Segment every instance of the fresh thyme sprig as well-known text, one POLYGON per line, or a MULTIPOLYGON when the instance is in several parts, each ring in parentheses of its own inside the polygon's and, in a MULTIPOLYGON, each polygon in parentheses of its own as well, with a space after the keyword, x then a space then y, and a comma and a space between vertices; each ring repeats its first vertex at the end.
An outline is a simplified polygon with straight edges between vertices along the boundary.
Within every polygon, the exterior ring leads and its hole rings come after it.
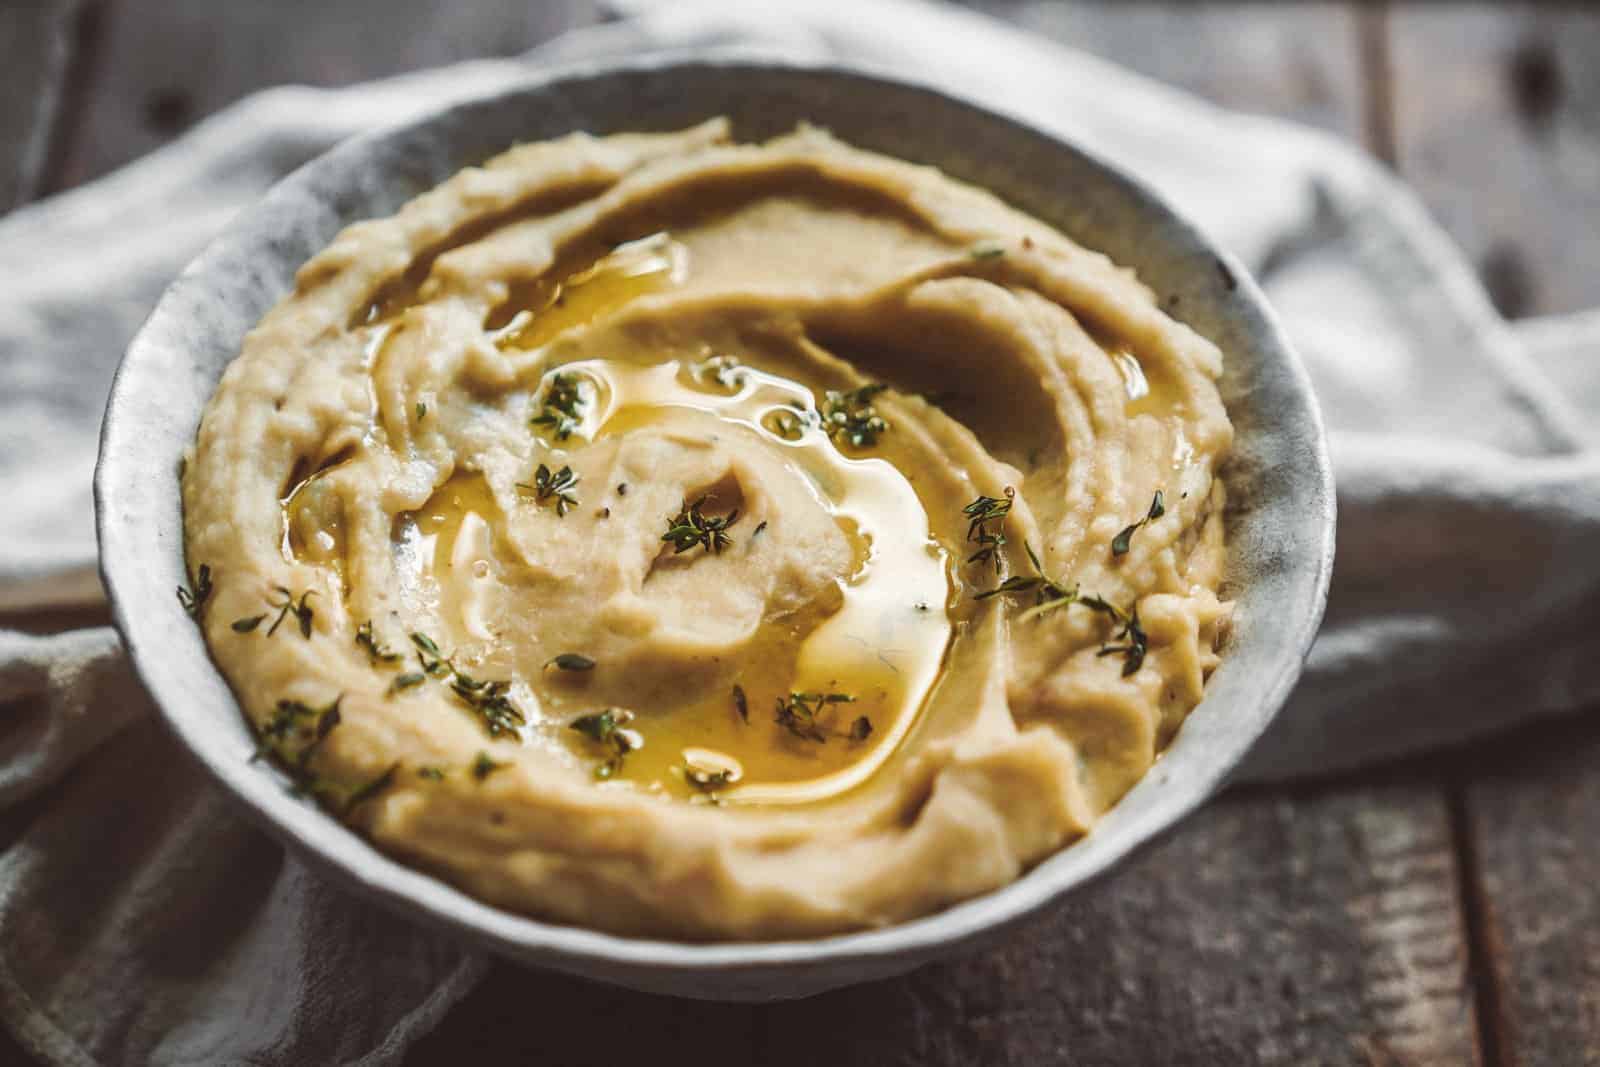
POLYGON ((509 680, 479 680, 456 670, 451 685, 452 691, 482 719, 490 738, 497 738, 505 734, 516 734, 517 729, 527 721, 520 710, 512 703, 507 695, 511 684, 509 680))
POLYGON ((1123 644, 1103 646, 1098 652, 1098 656, 1120 654, 1125 658, 1121 674, 1125 677, 1137 672, 1142 666, 1148 650, 1148 638, 1139 621, 1137 603, 1123 619, 1122 629, 1114 638, 1123 644))
POLYGON ((1123 529, 1111 542, 1111 551, 1113 556, 1121 556, 1129 552, 1132 537, 1139 528, 1152 521, 1161 518, 1165 513, 1163 492, 1157 489, 1149 509, 1145 517, 1123 529))
POLYGON ((583 394, 583 377, 578 374, 556 372, 550 376, 543 401, 541 413, 530 421, 532 426, 549 428, 557 440, 566 440, 581 424, 588 403, 583 394))
POLYGON ((402 658, 401 654, 390 649, 375 637, 372 620, 368 619, 358 626, 355 636, 355 643, 366 652, 372 665, 398 663, 402 658))
POLYGON ((872 402, 877 395, 887 389, 886 385, 874 383, 847 392, 827 391, 821 413, 823 426, 830 437, 838 442, 841 438, 853 447, 864 448, 876 444, 879 436, 889 428, 889 424, 876 411, 872 402))
POLYGON ((266 722, 258 728, 258 746, 250 760, 255 761, 265 755, 274 755, 287 766, 303 769, 316 748, 341 721, 340 705, 343 697, 341 693, 328 705, 318 708, 296 700, 280 699, 266 722), (291 753, 288 749, 291 742, 298 742, 300 746, 291 753))
POLYGON ((703 496, 692 503, 686 503, 677 515, 667 520, 667 529, 660 541, 673 545, 675 554, 681 554, 698 546, 704 547, 708 553, 717 554, 734 543, 726 531, 737 521, 740 512, 736 509, 726 516, 705 516, 702 509, 709 497, 703 496))
POLYGON ((1040 560, 1025 540, 1024 547, 1036 573, 1032 576, 1013 575, 993 589, 978 593, 975 599, 982 600, 995 596, 1033 592, 1035 603, 1017 616, 1019 623, 1075 603, 1106 616, 1122 628, 1113 639, 1124 643, 1119 645, 1108 644, 1099 649, 1098 655, 1122 654, 1124 658, 1123 676, 1128 676, 1139 670, 1143 663, 1148 649, 1148 638, 1138 619, 1137 604, 1127 613, 1099 595, 1082 594, 1077 584, 1070 587, 1046 577, 1040 560))
POLYGON ((270 604, 279 610, 277 616, 267 632, 267 636, 271 637, 291 613, 296 617, 302 636, 307 639, 311 638, 314 611, 307 602, 309 597, 316 594, 315 590, 305 590, 297 597, 285 586, 275 586, 275 592, 281 599, 270 604))
POLYGON ((997 574, 1001 571, 1003 563, 1000 551, 1008 542, 1002 530, 990 530, 989 523, 1001 523, 1010 512, 1015 496, 1015 488, 1006 485, 1003 499, 980 495, 962 510, 969 519, 967 542, 975 543, 980 547, 968 558, 967 563, 991 562, 997 574))
POLYGON ((594 776, 602 780, 611 778, 620 770, 627 754, 639 748, 643 742, 637 731, 627 728, 626 724, 634 720, 634 714, 626 709, 608 708, 601 711, 582 716, 570 723, 569 728, 582 734, 595 743, 612 749, 613 753, 605 762, 595 768, 594 776))
MULTIPOLYGON (((450 658, 444 655, 435 641, 424 633, 411 633, 411 638, 424 675, 437 678, 450 675, 450 690, 482 720, 490 738, 497 738, 506 734, 515 734, 527 719, 509 698, 510 680, 480 680, 459 670, 450 658)), ((391 687, 391 692, 418 684, 422 681, 414 675, 402 675, 391 687)))
POLYGON ((553 498, 558 516, 564 517, 569 509, 578 505, 579 501, 571 491, 580 480, 580 476, 574 473, 568 465, 553 473, 546 464, 540 463, 535 472, 533 484, 515 483, 517 489, 525 494, 533 496, 536 502, 542 503, 553 498))
POLYGON ((190 617, 198 620, 202 607, 209 598, 213 590, 210 565, 201 563, 196 574, 192 579, 186 571, 185 578, 189 585, 177 587, 176 594, 184 610, 190 617))
POLYGON ((821 721, 821 712, 833 705, 856 702, 856 697, 839 692, 790 692, 786 700, 782 697, 776 698, 775 722, 797 738, 823 744, 831 734, 845 737, 852 741, 865 740, 872 732, 871 721, 865 716, 859 716, 847 731, 837 731, 821 721))

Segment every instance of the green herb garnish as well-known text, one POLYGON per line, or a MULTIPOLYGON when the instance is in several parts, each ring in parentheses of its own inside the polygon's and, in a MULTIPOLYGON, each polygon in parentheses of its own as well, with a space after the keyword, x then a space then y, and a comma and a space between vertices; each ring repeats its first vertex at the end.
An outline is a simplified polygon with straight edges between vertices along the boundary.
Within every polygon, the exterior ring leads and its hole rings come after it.
POLYGON ((268 637, 273 636, 286 617, 292 613, 297 619, 302 636, 307 639, 311 637, 314 612, 307 602, 309 597, 316 594, 316 590, 307 590, 301 593, 298 598, 286 587, 276 586, 275 591, 281 600, 271 603, 271 607, 279 608, 277 616, 267 632, 268 637))
POLYGON ((595 777, 603 780, 611 778, 620 770, 626 755, 640 746, 641 740, 637 732, 624 727, 635 718, 633 713, 624 709, 608 708, 601 711, 580 717, 569 724, 569 728, 582 734, 597 744, 614 749, 614 754, 594 770, 595 777))
POLYGON ((471 767, 471 772, 474 778, 480 782, 484 780, 492 773, 509 765, 508 763, 495 761, 485 752, 479 750, 471 767))
POLYGON ((419 672, 407 672, 395 677, 388 688, 388 694, 392 695, 421 684, 426 680, 426 675, 419 672))
POLYGON ((296 700, 280 699, 266 722, 258 728, 258 746, 250 760, 255 761, 264 755, 274 755, 291 767, 304 768, 314 750, 341 721, 340 705, 343 699, 341 694, 328 705, 318 708, 296 700), (300 745, 291 753, 288 749, 292 741, 300 745))
POLYGON ((190 617, 198 620, 201 609, 212 593, 213 587, 210 567, 206 564, 201 564, 195 577, 190 578, 186 569, 185 578, 188 583, 187 587, 181 586, 177 588, 176 594, 184 610, 190 617))
POLYGON ((428 408, 424 402, 418 401, 415 407, 417 420, 420 422, 426 416, 428 408))
POLYGON ((445 771, 437 766, 425 765, 417 768, 417 774, 419 778, 432 781, 442 781, 445 777, 445 771))
POLYGON ((1013 575, 995 588, 977 594, 975 599, 984 600, 994 596, 1033 592, 1035 600, 1033 605, 1019 614, 1016 621, 1023 622, 1074 603, 1106 616, 1123 629, 1113 639, 1125 642, 1120 645, 1106 645, 1099 650, 1098 655, 1123 654, 1124 660, 1123 676, 1131 675, 1141 667, 1147 651, 1147 636, 1140 625, 1137 615, 1137 605, 1129 612, 1125 612, 1099 595, 1081 593, 1077 585, 1069 587, 1045 576, 1040 560, 1025 540, 1024 546, 1036 572, 1035 576, 1013 575))
POLYGON ((1005 247, 998 243, 985 243, 973 247, 968 254, 975 260, 984 261, 1005 255, 1005 247))
POLYGON ((1113 556, 1122 556, 1129 551, 1132 537, 1140 527, 1164 515, 1164 498, 1161 490, 1156 490, 1151 505, 1145 517, 1123 529, 1111 542, 1111 551, 1113 556))
POLYGON ((254 631, 266 617, 264 613, 255 616, 237 619, 231 625, 231 629, 238 633, 246 633, 254 631))
POLYGON ((737 521, 740 513, 736 508, 729 515, 708 517, 701 511, 708 498, 703 496, 691 504, 686 503, 677 515, 667 520, 667 529, 660 541, 673 545, 675 554, 680 554, 701 545, 708 553, 717 554, 734 543, 726 531, 737 521))
POLYGON ((424 675, 435 676, 451 672, 453 668, 434 641, 424 633, 412 633, 410 637, 416 649, 418 659, 424 675))
POLYGON ((527 720, 507 696, 511 683, 507 680, 479 680, 455 670, 451 691, 482 719, 490 738, 496 738, 506 734, 514 734, 527 720))
POLYGON ((571 491, 580 480, 580 476, 574 473, 568 465, 553 474, 547 465, 540 463, 536 470, 533 484, 515 483, 519 491, 533 496, 539 504, 553 498, 558 516, 564 517, 569 509, 578 505, 579 501, 571 491))
POLYGON ((775 722, 800 739, 824 743, 831 732, 819 719, 820 713, 830 705, 855 702, 856 698, 843 693, 797 692, 791 691, 787 699, 780 697, 776 699, 775 722))
POLYGON ((873 727, 869 718, 864 715, 858 717, 853 721, 848 734, 849 739, 854 742, 863 741, 870 737, 873 731, 873 727))
POLYGON ((744 723, 749 724, 749 709, 746 694, 740 685, 734 684, 732 688, 732 697, 735 708, 739 716, 744 723))
POLYGON ((1148 638, 1139 621, 1137 605, 1122 619, 1122 629, 1114 638, 1123 644, 1103 646, 1096 655, 1102 656, 1120 654, 1124 657, 1122 675, 1126 677, 1138 671, 1144 662, 1148 649, 1148 638))
POLYGON ((344 811, 348 813, 365 801, 371 799, 391 786, 400 764, 397 762, 392 764, 380 775, 355 789, 348 798, 344 806, 344 811))
POLYGON ((576 653, 564 653, 555 657, 547 663, 546 667, 553 665, 562 671, 577 672, 584 672, 593 670, 596 665, 596 661, 586 656, 576 653))
POLYGON ((836 444, 841 438, 853 447, 862 448, 876 444, 878 437, 889 428, 889 424, 876 411, 872 403, 873 399, 889 387, 875 383, 847 392, 827 391, 821 411, 823 427, 836 444))
POLYGON ((999 551, 1008 543, 1003 531, 989 529, 989 524, 1002 521, 1010 513, 1016 490, 1008 485, 1004 490, 1004 499, 980 495, 963 509, 963 514, 969 518, 967 541, 977 544, 979 548, 968 558, 967 563, 991 562, 997 574, 1004 564, 999 551))
POLYGON ((367 653, 370 663, 374 665, 381 663, 396 663, 402 658, 401 654, 393 651, 377 640, 374 634, 372 621, 368 619, 358 626, 355 636, 355 643, 367 653))
POLYGON ((587 404, 582 391, 583 379, 581 375, 556 372, 550 378, 546 388, 541 413, 531 420, 531 425, 550 428, 557 440, 566 440, 581 424, 587 404))

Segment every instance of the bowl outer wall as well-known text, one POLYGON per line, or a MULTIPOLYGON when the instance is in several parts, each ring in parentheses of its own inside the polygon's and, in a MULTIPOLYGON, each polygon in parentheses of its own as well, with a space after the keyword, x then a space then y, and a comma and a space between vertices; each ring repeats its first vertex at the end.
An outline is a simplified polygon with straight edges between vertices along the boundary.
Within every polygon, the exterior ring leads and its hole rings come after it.
POLYGON ((518 960, 646 991, 709 999, 783 999, 896 974, 955 951, 991 943, 1020 921, 1107 870, 1180 820, 1215 791, 1276 714, 1294 685, 1321 619, 1333 557, 1334 493, 1322 423, 1309 380, 1258 288, 1243 269, 1138 180, 1053 134, 938 91, 863 68, 712 52, 568 66, 409 124, 357 136, 295 171, 231 224, 175 281, 132 343, 115 377, 103 426, 95 493, 102 575, 117 625, 139 676, 180 741, 260 826, 337 881, 401 913, 518 960), (715 114, 729 114, 739 139, 774 137, 809 119, 860 146, 932 166, 983 187, 1136 271, 1176 315, 1218 344, 1227 356, 1221 388, 1237 434, 1228 469, 1230 558, 1226 589, 1237 602, 1234 635, 1202 701, 1150 773, 1081 841, 1047 859, 1012 884, 933 915, 882 929, 805 941, 700 944, 638 939, 534 920, 485 904, 437 878, 402 864, 284 789, 282 780, 248 761, 255 745, 237 703, 172 591, 184 582, 179 465, 210 395, 249 329, 292 288, 294 271, 352 221, 390 215, 409 199, 511 145, 568 133, 682 128, 715 114))

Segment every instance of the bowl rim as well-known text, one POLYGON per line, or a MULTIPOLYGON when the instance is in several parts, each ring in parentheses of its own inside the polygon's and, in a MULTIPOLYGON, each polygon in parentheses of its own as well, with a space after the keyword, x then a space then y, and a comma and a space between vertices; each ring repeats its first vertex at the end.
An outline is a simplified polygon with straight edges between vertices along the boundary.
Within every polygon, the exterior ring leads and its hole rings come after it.
MULTIPOLYGON (((100 568, 114 623, 138 677, 168 728, 240 810, 295 854, 396 911, 505 954, 571 973, 632 984, 641 972, 674 975, 711 969, 731 972, 866 965, 890 959, 921 962, 1009 928, 1114 868, 1170 831, 1214 794, 1270 723, 1298 680, 1325 607, 1333 560, 1335 501, 1326 434, 1308 374, 1255 281, 1233 255, 1216 245, 1144 181, 1069 138, 1005 110, 869 64, 768 54, 743 47, 671 51, 573 63, 533 71, 513 83, 465 98, 402 123, 369 130, 343 141, 276 182, 263 198, 231 220, 167 289, 116 369, 102 426, 94 489, 100 568), (1275 349, 1294 392, 1304 399, 1311 441, 1304 472, 1316 513, 1307 516, 1315 567, 1308 597, 1287 631, 1289 649, 1270 678, 1259 679, 1255 713, 1224 758, 1195 772, 1191 789, 1154 825, 1138 825, 1096 853, 1093 863, 1053 876, 1048 859, 999 888, 922 917, 879 928, 815 938, 771 941, 695 942, 633 937, 537 919, 499 908, 383 852, 317 808, 301 807, 343 833, 327 834, 301 828, 263 802, 261 770, 240 760, 217 758, 195 717, 181 714, 176 684, 159 670, 156 625, 132 601, 131 577, 151 547, 136 530, 117 521, 119 500, 140 490, 124 483, 122 457, 138 448, 137 420, 124 417, 158 323, 173 315, 178 290, 198 284, 225 246, 270 206, 309 186, 320 172, 369 153, 374 147, 465 112, 577 82, 633 73, 664 74, 695 68, 751 73, 798 72, 910 92, 1011 127, 1075 155, 1189 244, 1215 256, 1237 297, 1254 317, 1265 348, 1275 349)), ((1057 859, 1082 841, 1052 854, 1057 859)), ((1154 767, 1139 785, 1156 777, 1154 767)))

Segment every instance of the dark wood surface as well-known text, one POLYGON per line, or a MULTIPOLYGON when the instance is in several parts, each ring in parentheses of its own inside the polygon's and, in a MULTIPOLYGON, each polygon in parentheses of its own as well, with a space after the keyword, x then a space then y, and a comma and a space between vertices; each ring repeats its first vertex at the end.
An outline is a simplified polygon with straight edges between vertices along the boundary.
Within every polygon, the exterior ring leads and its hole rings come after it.
MULTIPOLYGON (((415 1048, 408 1062, 707 1062, 797 1064, 1533 1064, 1600 1063, 1600 869, 1589 833, 1600 810, 1600 724, 1579 718, 1468 749, 1321 784, 1230 792, 1110 880, 1076 896, 996 950, 892 980, 793 1003, 739 1007, 625 993, 497 963, 486 982, 415 1048)), ((1600 306, 1600 13, 1446 4, 1055 3, 1048 0, 981 0, 975 6, 1240 109, 1295 117, 1363 143, 1401 171, 1473 259, 1500 308, 1515 316, 1600 306)), ((514 53, 597 15, 591 0, 508 0, 446 5, 420 0, 14 0, 0 4, 0 210, 84 181, 142 154, 254 88, 289 81, 333 85, 470 56, 514 53)))

